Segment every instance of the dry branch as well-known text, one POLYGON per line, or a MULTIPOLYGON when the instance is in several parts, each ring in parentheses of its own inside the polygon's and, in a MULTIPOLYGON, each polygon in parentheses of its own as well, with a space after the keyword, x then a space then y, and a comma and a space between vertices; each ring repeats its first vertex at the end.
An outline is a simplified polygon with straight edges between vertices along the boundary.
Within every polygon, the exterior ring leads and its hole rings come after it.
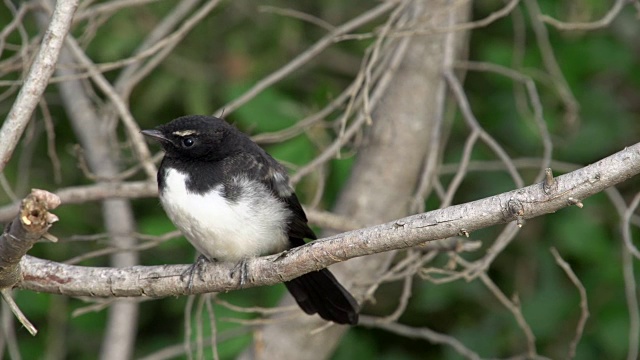
MULTIPOLYGON (((547 194, 540 183, 476 201, 412 216, 390 222, 321 239, 286 253, 253 259, 248 262, 248 269, 246 287, 276 284, 335 263, 361 256, 420 245, 428 241, 455 236, 462 232, 470 232, 490 226, 552 213, 573 204, 570 199, 583 199, 640 173, 640 142, 591 165, 556 178, 557 188, 547 194)), ((188 294, 180 279, 180 274, 186 269, 186 265, 172 265, 147 267, 139 266, 118 269, 71 266, 26 256, 21 263, 24 279, 21 287, 30 290, 76 296, 128 297, 135 296, 163 297, 188 294)), ((228 291, 239 288, 238 280, 229 276, 234 264, 223 264, 206 265, 203 272, 204 282, 197 281, 194 285, 193 293, 228 291)))
MULTIPOLYGON (((53 194, 42 190, 34 189, 22 202, 22 206, 19 215, 11 222, 6 227, 0 239, 0 288, 8 288, 13 286, 20 281, 21 274, 19 264, 21 259, 34 244, 44 236, 47 236, 47 233, 52 224, 59 219, 55 216, 47 211, 56 208, 60 203, 59 198, 53 194)), ((47 237, 51 239, 56 238, 47 237)))
POLYGON ((0 291, 4 299, 18 319, 32 335, 36 334, 37 330, 22 313, 11 297, 11 288, 21 280, 20 260, 24 257, 26 253, 40 238, 44 237, 52 241, 57 239, 47 233, 52 224, 59 219, 47 210, 56 208, 60 203, 59 197, 43 190, 34 189, 22 202, 22 206, 19 215, 7 225, 0 239, 0 291))
POLYGON ((70 28, 74 14, 78 4, 78 0, 57 1, 51 22, 42 40, 42 45, 25 81, 19 92, 18 96, 0 130, 0 137, 2 141, 0 145, 0 172, 2 171, 10 159, 17 144, 29 120, 43 93, 54 70, 57 59, 64 40, 70 28))

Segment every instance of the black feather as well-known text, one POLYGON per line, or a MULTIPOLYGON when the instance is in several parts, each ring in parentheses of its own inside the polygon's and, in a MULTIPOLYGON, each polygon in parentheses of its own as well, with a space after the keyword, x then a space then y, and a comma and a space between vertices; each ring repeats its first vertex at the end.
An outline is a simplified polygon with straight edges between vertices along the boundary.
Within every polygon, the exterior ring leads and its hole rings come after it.
POLYGON ((335 322, 339 324, 345 324, 356 325, 358 321, 359 306, 355 300, 349 293, 335 278, 326 268, 321 270, 308 273, 284 283, 302 310, 309 314, 317 314, 324 319, 335 322))

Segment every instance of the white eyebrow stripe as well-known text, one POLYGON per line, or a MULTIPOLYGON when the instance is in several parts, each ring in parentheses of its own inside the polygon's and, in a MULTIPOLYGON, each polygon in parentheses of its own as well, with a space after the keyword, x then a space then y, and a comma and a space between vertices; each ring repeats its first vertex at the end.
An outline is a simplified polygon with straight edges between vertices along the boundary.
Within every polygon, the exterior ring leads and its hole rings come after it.
POLYGON ((174 135, 184 137, 184 136, 195 135, 193 134, 197 135, 198 134, 196 130, 182 130, 180 131, 176 131, 172 133, 174 135))

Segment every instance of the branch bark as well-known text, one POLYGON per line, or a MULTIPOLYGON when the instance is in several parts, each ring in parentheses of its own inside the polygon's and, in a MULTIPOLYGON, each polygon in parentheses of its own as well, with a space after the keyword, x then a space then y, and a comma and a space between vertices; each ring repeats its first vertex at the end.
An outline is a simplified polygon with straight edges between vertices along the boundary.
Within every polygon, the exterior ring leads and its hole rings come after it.
MULTIPOLYGON (((247 262, 247 281, 243 287, 272 285, 352 258, 422 245, 426 242, 472 232, 481 228, 553 213, 564 208, 626 180, 640 173, 640 142, 593 164, 556 178, 554 187, 547 193, 541 183, 471 202, 407 217, 378 225, 323 238, 285 253, 252 259, 247 262)), ((191 265, 138 266, 123 268, 102 268, 73 266, 25 256, 20 263, 24 279, 18 286, 29 290, 73 296, 130 297, 140 296, 157 297, 184 295, 188 292, 179 275, 191 265)), ((193 294, 234 290, 239 288, 238 279, 230 277, 234 264, 221 263, 204 266, 202 274, 204 281, 196 281, 193 288, 193 294)))
POLYGON ((58 240, 47 232, 52 224, 59 219, 48 210, 56 208, 60 204, 60 200, 55 195, 45 191, 35 189, 23 200, 19 216, 8 224, 0 237, 0 291, 4 300, 20 322, 32 335, 36 335, 37 330, 21 311, 11 296, 11 288, 21 280, 22 273, 19 265, 20 261, 38 240, 44 237, 52 241, 58 240))
POLYGON ((0 288, 8 288, 12 287, 20 281, 21 273, 19 264, 21 259, 33 245, 47 233, 52 224, 59 219, 48 211, 57 207, 61 203, 58 197, 46 191, 34 189, 22 202, 22 206, 19 215, 11 222, 6 227, 0 239, 0 288))

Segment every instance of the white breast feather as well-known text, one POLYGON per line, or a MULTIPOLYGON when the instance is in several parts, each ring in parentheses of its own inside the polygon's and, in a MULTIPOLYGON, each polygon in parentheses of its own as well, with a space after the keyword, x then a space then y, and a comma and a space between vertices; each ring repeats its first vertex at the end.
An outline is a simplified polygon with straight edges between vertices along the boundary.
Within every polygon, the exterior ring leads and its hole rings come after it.
POLYGON ((198 251, 208 257, 221 261, 238 261, 245 258, 280 252, 287 248, 288 240, 284 227, 290 212, 283 203, 272 197, 265 185, 245 178, 237 178, 233 180, 244 189, 239 198, 232 202, 227 200, 221 195, 222 184, 215 188, 205 195, 200 195, 188 192, 185 185, 186 174, 171 168, 166 174, 165 187, 160 195, 161 202, 168 216, 198 251))

